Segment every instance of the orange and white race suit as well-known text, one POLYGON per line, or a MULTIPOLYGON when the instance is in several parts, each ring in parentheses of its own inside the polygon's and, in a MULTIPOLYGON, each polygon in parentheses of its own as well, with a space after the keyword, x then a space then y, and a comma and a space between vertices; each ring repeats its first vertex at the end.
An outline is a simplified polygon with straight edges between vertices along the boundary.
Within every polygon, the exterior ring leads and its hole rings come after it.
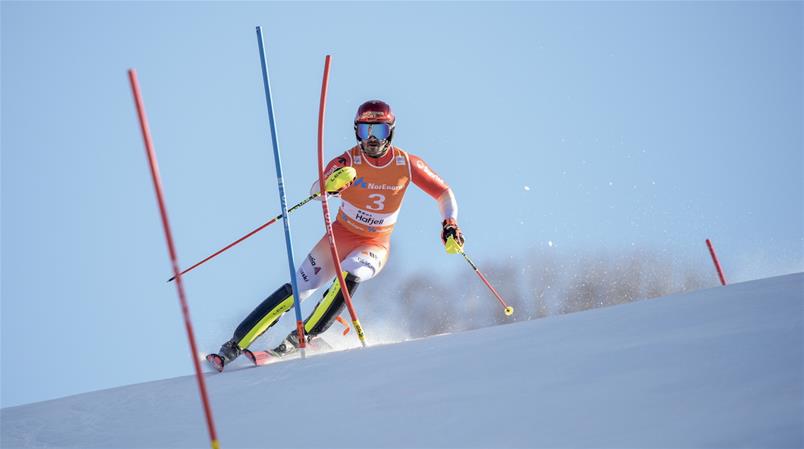
MULTIPOLYGON (((327 165, 324 172, 327 177, 337 168, 348 166, 355 168, 357 175, 352 185, 340 194, 342 201, 332 229, 344 271, 350 273, 360 281, 364 281, 377 275, 384 266, 390 251, 390 237, 397 221, 406 191, 411 182, 437 200, 443 220, 449 218, 457 219, 457 204, 450 188, 422 159, 397 147, 392 147, 383 157, 374 159, 365 156, 359 146, 355 146, 332 160, 327 165)), ((302 300, 309 296, 336 274, 330 260, 328 240, 325 235, 310 252, 297 271, 299 294, 302 300)), ((313 190, 318 192, 318 182, 314 182, 313 190)))

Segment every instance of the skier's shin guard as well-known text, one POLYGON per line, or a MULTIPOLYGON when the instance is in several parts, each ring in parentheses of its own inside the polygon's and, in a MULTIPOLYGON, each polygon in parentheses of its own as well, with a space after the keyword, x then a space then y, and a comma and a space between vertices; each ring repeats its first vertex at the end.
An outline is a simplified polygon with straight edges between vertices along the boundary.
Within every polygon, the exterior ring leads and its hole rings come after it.
POLYGON ((239 348, 244 349, 249 347, 253 341, 261 335, 277 321, 283 314, 293 307, 294 301, 291 284, 286 283, 266 299, 245 318, 237 328, 234 334, 234 338, 237 342, 239 348))
MULTIPOLYGON (((336 279, 330 287, 324 294, 322 299, 316 306, 312 313, 304 322, 305 332, 308 338, 311 339, 327 330, 333 323, 337 317, 342 311, 345 305, 344 295, 341 289, 339 281, 336 279)), ((348 273, 344 273, 346 286, 350 294, 353 294, 359 284, 358 278, 348 273)), ((294 330, 291 335, 296 336, 296 331, 294 330)))

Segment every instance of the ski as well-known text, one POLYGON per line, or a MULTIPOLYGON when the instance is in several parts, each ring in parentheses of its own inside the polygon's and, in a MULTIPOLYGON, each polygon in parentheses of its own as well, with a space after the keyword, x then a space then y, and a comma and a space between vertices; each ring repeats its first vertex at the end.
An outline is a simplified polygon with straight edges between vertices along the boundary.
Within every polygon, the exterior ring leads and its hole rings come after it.
MULTIPOLYGON (((292 357, 298 353, 298 350, 297 350, 285 355, 280 355, 270 350, 256 351, 252 351, 244 348, 243 353, 254 365, 259 366, 265 365, 269 363, 275 362, 288 357, 292 357)), ((320 338, 307 343, 307 349, 313 353, 320 353, 332 351, 333 347, 320 338)))
MULTIPOLYGON (((255 366, 260 366, 275 362, 287 358, 292 358, 298 354, 297 349, 285 355, 281 355, 270 350, 253 351, 245 348, 241 353, 252 362, 255 366)), ((322 353, 332 351, 334 348, 323 340, 319 338, 307 344, 307 349, 313 353, 322 353)), ((209 365, 218 372, 222 372, 225 367, 222 357, 218 354, 208 354, 205 358, 209 365)))
POLYGON ((244 349, 243 353, 253 364, 257 366, 261 366, 269 363, 273 361, 281 359, 282 357, 268 351, 269 350, 259 351, 252 351, 248 349, 244 349))

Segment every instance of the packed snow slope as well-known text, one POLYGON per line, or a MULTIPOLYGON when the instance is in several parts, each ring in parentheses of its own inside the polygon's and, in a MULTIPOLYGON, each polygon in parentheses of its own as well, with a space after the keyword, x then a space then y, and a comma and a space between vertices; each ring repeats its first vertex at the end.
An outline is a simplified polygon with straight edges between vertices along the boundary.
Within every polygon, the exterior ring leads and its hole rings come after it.
MULTIPOLYGON (((795 274, 625 305, 401 343, 325 354, 256 368, 240 363, 224 374, 210 373, 206 377, 222 447, 374 447, 804 447, 803 354, 804 274, 795 274)), ((194 378, 190 376, 95 392, 2 410, 2 447, 108 447, 210 447, 194 378)), ((54 382, 59 370, 77 367, 54 367, 54 382)))

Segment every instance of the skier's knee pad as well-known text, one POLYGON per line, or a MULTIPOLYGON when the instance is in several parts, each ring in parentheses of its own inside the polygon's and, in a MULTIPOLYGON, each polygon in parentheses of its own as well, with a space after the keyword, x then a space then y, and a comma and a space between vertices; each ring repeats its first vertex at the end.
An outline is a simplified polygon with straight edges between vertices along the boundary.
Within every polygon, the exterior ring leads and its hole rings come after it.
POLYGON ((287 283, 278 289, 253 310, 241 323, 235 331, 234 338, 237 341, 240 348, 247 348, 250 344, 270 327, 287 311, 293 306, 293 300, 291 284, 287 283))
MULTIPOLYGON (((309 337, 313 337, 326 331, 332 325, 336 318, 343 310, 345 303, 343 292, 341 291, 340 282, 336 279, 330 287, 324 294, 322 300, 318 303, 310 316, 305 321, 305 332, 309 337)), ((345 282, 350 295, 356 291, 359 281, 357 277, 349 273, 346 273, 345 282)))

